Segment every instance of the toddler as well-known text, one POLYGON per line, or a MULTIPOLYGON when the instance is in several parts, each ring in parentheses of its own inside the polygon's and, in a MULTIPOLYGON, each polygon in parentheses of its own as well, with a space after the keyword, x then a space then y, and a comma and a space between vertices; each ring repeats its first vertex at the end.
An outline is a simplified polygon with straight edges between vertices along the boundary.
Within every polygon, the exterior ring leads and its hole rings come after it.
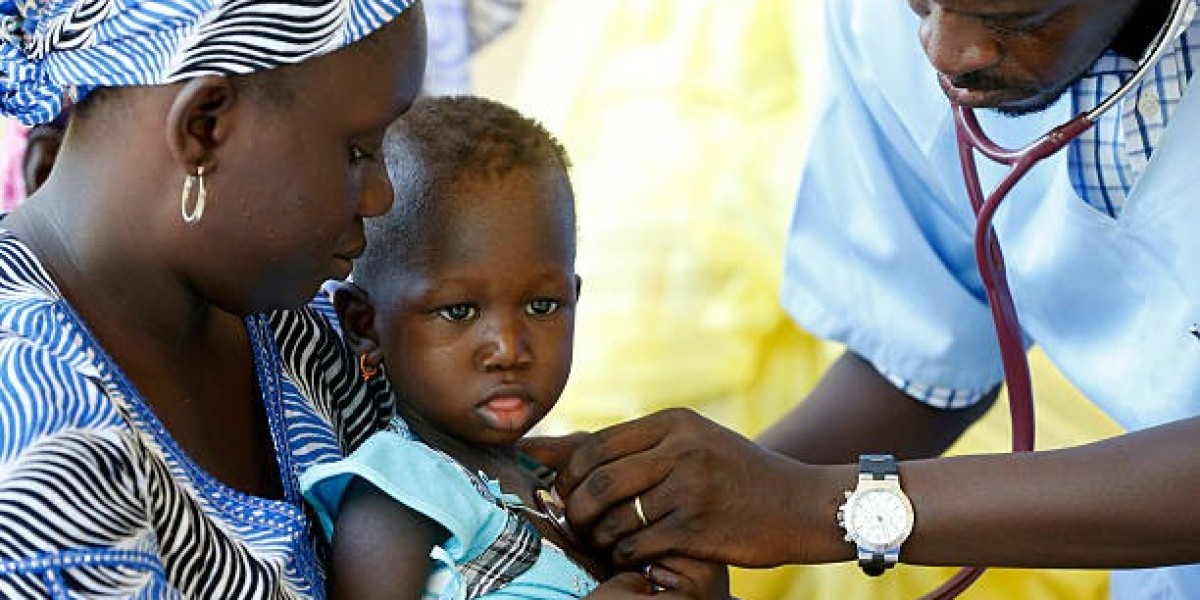
POLYGON ((475 97, 422 99, 390 129, 384 153, 398 199, 389 215, 366 222, 367 251, 354 265, 354 283, 340 283, 333 296, 345 337, 359 355, 364 378, 386 374, 396 393, 399 419, 392 430, 374 435, 344 461, 315 467, 301 478, 307 494, 332 540, 331 596, 359 598, 636 598, 659 591, 661 596, 683 598, 728 597, 724 569, 683 561, 667 561, 644 573, 624 573, 611 577, 602 560, 575 539, 549 496, 550 475, 517 452, 514 444, 553 408, 566 383, 571 364, 575 309, 581 282, 575 271, 575 209, 564 150, 540 125, 499 104, 475 97))

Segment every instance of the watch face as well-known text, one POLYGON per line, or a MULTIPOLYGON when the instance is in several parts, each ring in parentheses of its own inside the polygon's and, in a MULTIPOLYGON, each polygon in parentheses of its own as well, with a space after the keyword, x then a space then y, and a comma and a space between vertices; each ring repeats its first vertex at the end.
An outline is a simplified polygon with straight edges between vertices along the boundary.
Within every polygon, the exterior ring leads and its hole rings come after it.
POLYGON ((867 490, 856 495, 853 510, 849 512, 850 520, 848 529, 854 531, 862 543, 881 546, 886 546, 906 536, 908 524, 908 509, 901 497, 887 490, 867 490))

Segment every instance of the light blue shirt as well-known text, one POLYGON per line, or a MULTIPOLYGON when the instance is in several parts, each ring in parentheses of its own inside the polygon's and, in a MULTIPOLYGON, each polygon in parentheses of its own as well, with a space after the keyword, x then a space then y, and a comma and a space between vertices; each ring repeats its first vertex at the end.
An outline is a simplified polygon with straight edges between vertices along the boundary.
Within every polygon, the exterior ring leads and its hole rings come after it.
MULTIPOLYGON (((829 77, 802 182, 787 249, 783 303, 798 322, 816 335, 840 341, 884 371, 927 384, 967 390, 986 388, 1002 379, 1001 361, 971 245, 974 220, 959 167, 951 112, 917 39, 917 19, 903 2, 871 0, 826 1, 829 77)), ((1134 430, 1200 415, 1200 344, 1188 331, 1200 318, 1200 175, 1195 142, 1200 134, 1200 97, 1186 92, 1116 219, 1090 206, 1074 191, 1065 151, 1036 166, 1001 208, 994 223, 1005 254, 1014 301, 1025 332, 1078 388, 1124 427, 1134 430)), ((1125 599, 1200 598, 1200 567, 1114 572, 1113 596, 1125 599)), ((1021 147, 1072 116, 1069 97, 1044 112, 1016 119, 980 111, 982 126, 1002 145, 1021 147)), ((981 178, 989 191, 1008 168, 980 160, 981 178)))
POLYGON ((423 597, 427 600, 465 600, 478 598, 492 600, 565 600, 584 597, 596 588, 597 582, 561 549, 539 535, 525 518, 528 513, 517 496, 502 492, 497 481, 481 475, 473 477, 451 457, 420 442, 407 431, 386 431, 375 433, 346 459, 310 468, 299 478, 306 498, 316 511, 327 538, 332 539, 336 519, 346 490, 353 477, 361 477, 392 498, 442 526, 449 534, 447 541, 431 550, 433 566, 423 597))

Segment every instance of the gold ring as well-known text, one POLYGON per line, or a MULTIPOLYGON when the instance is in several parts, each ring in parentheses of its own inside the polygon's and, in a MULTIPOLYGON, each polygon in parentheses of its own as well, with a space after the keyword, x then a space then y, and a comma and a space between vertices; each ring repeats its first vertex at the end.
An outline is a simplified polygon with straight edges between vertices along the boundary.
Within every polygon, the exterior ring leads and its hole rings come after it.
POLYGON ((644 512, 640 495, 635 496, 633 504, 636 514, 643 527, 648 527, 649 522, 644 512))

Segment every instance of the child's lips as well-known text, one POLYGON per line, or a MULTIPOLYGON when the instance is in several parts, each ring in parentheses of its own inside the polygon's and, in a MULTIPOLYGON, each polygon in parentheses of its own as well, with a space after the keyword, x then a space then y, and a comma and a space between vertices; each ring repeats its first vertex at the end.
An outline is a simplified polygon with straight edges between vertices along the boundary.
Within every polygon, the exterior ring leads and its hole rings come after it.
POLYGON ((491 399, 487 401, 486 406, 491 410, 495 412, 513 412, 524 408, 528 403, 523 398, 515 396, 499 396, 491 399))
POLYGON ((495 428, 505 430, 513 430, 521 428, 526 425, 528 417, 532 410, 532 402, 524 397, 515 395, 498 395, 490 398, 480 406, 480 411, 489 425, 495 428))

